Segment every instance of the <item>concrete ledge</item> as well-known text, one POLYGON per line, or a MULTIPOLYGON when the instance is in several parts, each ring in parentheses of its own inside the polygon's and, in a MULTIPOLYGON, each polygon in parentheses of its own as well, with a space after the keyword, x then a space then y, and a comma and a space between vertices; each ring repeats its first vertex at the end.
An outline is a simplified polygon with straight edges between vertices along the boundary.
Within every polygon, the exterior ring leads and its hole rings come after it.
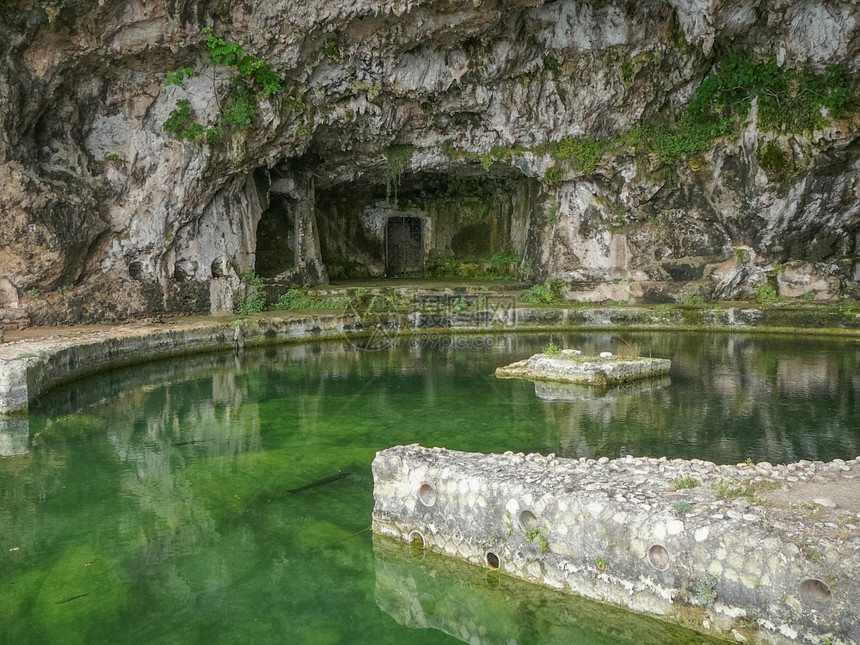
POLYGON ((643 458, 571 460, 523 454, 485 455, 412 445, 381 451, 373 462, 374 490, 373 532, 550 587, 676 621, 697 630, 742 641, 769 643, 860 643, 860 621, 856 609, 860 593, 860 468, 859 460, 791 464, 786 466, 759 465, 718 466, 710 462, 643 458))
POLYGON ((535 381, 545 381, 603 386, 625 383, 669 375, 672 362, 668 359, 639 357, 630 359, 618 358, 607 352, 600 356, 585 356, 576 350, 562 350, 557 354, 536 354, 526 359, 496 369, 495 376, 502 378, 520 378, 535 381))

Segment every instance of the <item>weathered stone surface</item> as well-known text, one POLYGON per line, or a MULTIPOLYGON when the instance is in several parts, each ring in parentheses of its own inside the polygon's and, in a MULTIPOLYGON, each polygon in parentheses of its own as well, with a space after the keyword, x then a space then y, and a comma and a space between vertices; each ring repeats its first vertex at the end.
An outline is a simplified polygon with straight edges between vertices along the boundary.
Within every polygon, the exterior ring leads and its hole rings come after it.
POLYGON ((672 362, 668 359, 642 357, 629 359, 618 358, 607 352, 598 356, 583 356, 578 350, 562 350, 558 355, 536 354, 528 358, 496 369, 496 376, 502 378, 519 378, 536 381, 552 381, 566 383, 577 383, 601 386, 620 384, 668 375, 672 362))
POLYGON ((773 465, 764 463, 721 467, 707 461, 640 458, 571 460, 533 454, 484 455, 412 446, 398 446, 378 453, 374 462, 373 531, 401 541, 420 540, 426 548, 561 590, 675 620, 731 638, 734 633, 758 643, 819 642, 860 643, 860 623, 855 608, 860 592, 860 527, 860 496, 856 489, 860 460, 773 465), (812 500, 821 486, 854 491, 840 503, 822 506, 812 500))
POLYGON ((792 298, 806 298, 819 301, 831 300, 839 294, 840 282, 838 278, 821 271, 809 262, 794 261, 785 264, 777 276, 777 282, 780 295, 792 298))
POLYGON ((543 178, 554 162, 547 153, 509 151, 575 135, 610 140, 644 120, 684 104, 727 49, 775 59, 782 66, 820 70, 835 62, 857 72, 860 11, 855 3, 825 0, 704 2, 700 0, 596 1, 432 0, 251 1, 57 3, 44 0, 0 4, 0 273, 13 289, 0 297, 0 308, 16 300, 35 325, 117 320, 152 315, 229 310, 244 292, 241 275, 258 267, 258 250, 277 255, 291 244, 292 261, 260 257, 281 290, 298 283, 324 283, 328 276, 377 275, 385 264, 378 218, 413 215, 422 220, 428 247, 467 255, 489 237, 488 252, 507 249, 523 257, 518 271, 533 280, 558 279, 579 300, 682 300, 692 293, 674 285, 694 280, 696 294, 725 298, 748 297, 778 262, 812 264, 811 288, 817 300, 857 294, 858 132, 856 119, 833 120, 831 126, 801 134, 760 132, 755 125, 670 168, 619 147, 590 173, 567 167, 554 185, 543 178), (226 132, 220 145, 182 142, 162 129, 177 100, 185 98, 202 126, 214 126, 231 84, 230 71, 208 64, 200 30, 209 26, 268 63, 283 77, 283 93, 258 99, 259 123, 247 131, 226 132), (776 140, 791 170, 779 178, 759 166, 758 152, 776 140), (415 146, 406 166, 393 175, 385 152, 391 144, 415 146), (203 73, 180 88, 164 84, 166 72, 188 64, 203 73), (739 248, 755 250, 748 264, 714 273, 739 248), (271 220, 291 229, 281 246, 266 246, 271 220), (673 286, 625 288, 629 281, 673 286), (393 183, 405 199, 388 200, 393 183), (479 199, 468 186, 487 188, 479 199))

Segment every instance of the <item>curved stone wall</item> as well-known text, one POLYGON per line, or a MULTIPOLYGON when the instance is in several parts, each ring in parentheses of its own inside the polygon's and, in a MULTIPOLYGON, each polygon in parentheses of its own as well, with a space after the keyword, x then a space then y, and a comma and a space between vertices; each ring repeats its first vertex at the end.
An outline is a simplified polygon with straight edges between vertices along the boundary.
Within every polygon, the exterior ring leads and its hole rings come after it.
POLYGON ((755 642, 860 643, 860 625, 855 604, 860 595, 860 495, 856 494, 860 460, 771 465, 767 463, 720 466, 705 461, 640 458, 571 460, 533 454, 486 455, 412 446, 398 446, 378 453, 373 463, 374 491, 373 531, 377 533, 553 588, 677 621, 698 630, 755 642))

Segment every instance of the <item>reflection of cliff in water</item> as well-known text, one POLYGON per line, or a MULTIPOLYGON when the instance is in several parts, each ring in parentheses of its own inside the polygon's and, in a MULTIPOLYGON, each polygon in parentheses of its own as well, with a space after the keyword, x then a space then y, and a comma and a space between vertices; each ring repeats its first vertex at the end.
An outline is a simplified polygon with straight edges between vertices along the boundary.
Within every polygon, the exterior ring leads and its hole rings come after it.
POLYGON ((9 457, 23 455, 29 453, 29 419, 25 417, 24 418, 4 417, 0 416, 0 457, 9 457))
MULTIPOLYGON (((603 399, 583 397, 580 402, 549 402, 543 410, 546 421, 560 429, 558 453, 568 457, 590 457, 597 454, 616 456, 627 454, 675 457, 690 453, 694 445, 709 444, 717 446, 720 454, 733 455, 727 461, 742 461, 748 456, 786 462, 802 459, 829 459, 836 455, 860 455, 860 442, 855 427, 846 420, 857 416, 860 403, 860 346, 840 339, 811 339, 783 336, 749 336, 726 334, 675 334, 646 333, 625 335, 641 343, 644 353, 672 358, 671 385, 654 391, 603 399)), ((591 342, 590 351, 611 349, 607 338, 601 343, 598 337, 569 336, 565 340, 566 347, 579 347, 591 342)), ((546 392, 542 398, 554 398, 546 392)))
POLYGON ((400 624, 415 629, 435 629, 472 645, 512 645, 544 642, 601 645, 632 643, 644 645, 721 642, 644 616, 570 596, 433 553, 420 550, 374 534, 373 541, 376 580, 375 595, 377 605, 400 624))

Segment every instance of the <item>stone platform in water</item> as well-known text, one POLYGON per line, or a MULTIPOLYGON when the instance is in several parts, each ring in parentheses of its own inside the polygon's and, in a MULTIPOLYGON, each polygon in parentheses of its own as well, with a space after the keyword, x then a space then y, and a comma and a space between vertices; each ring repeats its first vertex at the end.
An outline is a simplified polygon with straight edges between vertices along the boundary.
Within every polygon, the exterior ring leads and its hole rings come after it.
POLYGON ((373 532, 556 589, 663 617, 693 629, 742 642, 860 644, 860 486, 860 459, 775 465, 769 463, 720 465, 700 460, 640 458, 572 460, 534 454, 478 454, 410 446, 398 446, 378 453, 373 463, 374 489, 373 532))
POLYGON ((617 357, 606 351, 599 356, 584 356, 577 350, 565 349, 556 354, 536 354, 526 359, 496 369, 496 376, 502 378, 520 378, 535 381, 545 381, 603 386, 625 383, 668 375, 671 367, 670 359, 637 357, 628 359, 617 357))

